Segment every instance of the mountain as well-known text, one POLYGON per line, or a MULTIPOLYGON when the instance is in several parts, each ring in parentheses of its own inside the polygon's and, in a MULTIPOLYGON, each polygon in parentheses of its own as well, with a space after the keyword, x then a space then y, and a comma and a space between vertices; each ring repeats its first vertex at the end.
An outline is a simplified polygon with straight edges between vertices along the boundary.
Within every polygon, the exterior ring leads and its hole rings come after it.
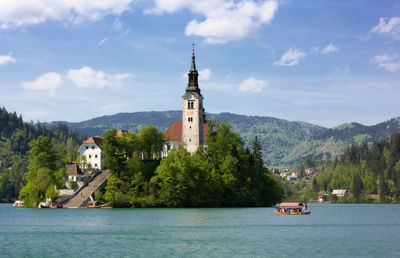
MULTIPOLYGON (((326 128, 303 122, 291 122, 286 120, 269 117, 257 116, 248 116, 229 113, 221 113, 219 114, 207 114, 207 119, 219 121, 228 121, 234 131, 240 132, 245 143, 249 145, 256 135, 260 140, 264 148, 263 156, 268 165, 278 165, 283 158, 295 147, 302 142, 327 130, 326 128)), ((72 123, 62 122, 67 124, 69 128, 74 129, 81 133, 90 136, 101 135, 105 131, 112 128, 123 129, 137 132, 141 127, 149 124, 153 124, 160 130, 164 131, 170 126, 172 122, 182 119, 182 111, 152 111, 150 112, 120 113, 114 115, 98 117, 93 119, 77 123, 72 123)), ((54 125, 61 122, 53 122, 49 125, 54 125)))
MULTIPOLYGON (((256 135, 260 139, 263 149, 263 157, 267 165, 271 166, 286 165, 292 165, 302 161, 307 158, 324 159, 328 160, 342 154, 346 148, 355 143, 361 143, 363 140, 370 144, 381 139, 388 139, 393 132, 400 131, 400 117, 371 126, 367 126, 357 123, 349 123, 330 129, 304 122, 294 121, 294 122, 276 118, 263 116, 248 116, 229 113, 224 113, 216 114, 208 113, 206 119, 220 121, 228 121, 234 131, 239 131, 245 143, 249 146, 256 135)), ((89 136, 101 135, 105 131, 112 128, 123 129, 138 132, 141 127, 150 124, 155 125, 159 130, 164 131, 170 126, 172 122, 182 119, 182 111, 152 111, 149 112, 119 113, 114 115, 103 116, 77 123, 62 122, 67 124, 69 128, 77 130, 81 135, 85 134, 89 136)), ((61 122, 52 122, 50 125, 55 125, 61 122)))
POLYGON ((339 156, 351 145, 356 143, 358 144, 364 141, 371 145, 374 142, 383 139, 388 140, 393 132, 400 132, 400 116, 372 126, 367 126, 357 123, 347 123, 331 129, 326 130, 320 134, 312 137, 312 139, 302 142, 291 151, 282 161, 284 164, 291 164, 303 161, 307 158, 324 159, 328 160, 339 156))

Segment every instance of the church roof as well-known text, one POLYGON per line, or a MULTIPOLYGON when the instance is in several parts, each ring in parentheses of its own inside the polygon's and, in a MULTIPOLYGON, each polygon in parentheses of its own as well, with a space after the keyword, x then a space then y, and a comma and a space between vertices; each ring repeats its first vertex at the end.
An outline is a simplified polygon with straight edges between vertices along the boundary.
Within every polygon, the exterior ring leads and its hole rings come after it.
POLYGON ((93 136, 95 137, 90 137, 82 143, 85 144, 95 144, 100 147, 102 143, 102 138, 101 138, 97 136, 93 136))
POLYGON ((182 121, 174 121, 164 134, 164 139, 166 140, 177 141, 181 141, 182 139, 182 121))
MULTIPOLYGON (((164 134, 164 140, 175 141, 182 141, 182 121, 174 121, 164 134)), ((204 122, 203 127, 203 139, 204 139, 208 138, 205 136, 208 134, 209 130, 208 124, 204 122)))

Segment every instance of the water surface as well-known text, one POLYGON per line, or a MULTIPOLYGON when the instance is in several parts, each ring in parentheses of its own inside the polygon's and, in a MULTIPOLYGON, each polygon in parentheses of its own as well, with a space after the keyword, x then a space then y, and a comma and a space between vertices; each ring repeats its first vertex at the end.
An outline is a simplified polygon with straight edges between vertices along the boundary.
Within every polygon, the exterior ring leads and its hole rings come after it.
POLYGON ((123 257, 270 257, 298 256, 303 257, 400 257, 400 205, 358 204, 310 204, 311 215, 295 216, 275 215, 272 208, 226 208, 212 209, 208 208, 190 209, 39 209, 13 208, 11 204, 0 204, 0 257, 78 257, 82 256, 123 257))

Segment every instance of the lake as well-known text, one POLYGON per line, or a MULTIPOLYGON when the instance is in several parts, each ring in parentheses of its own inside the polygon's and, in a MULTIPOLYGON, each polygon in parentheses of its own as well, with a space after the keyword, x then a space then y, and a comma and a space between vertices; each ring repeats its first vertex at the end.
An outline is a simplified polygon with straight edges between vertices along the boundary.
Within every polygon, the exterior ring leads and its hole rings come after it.
POLYGON ((274 215, 273 208, 193 208, 171 209, 39 209, 13 208, 11 204, 0 204, 0 257, 79 257, 83 256, 120 257, 279 257, 295 256, 306 257, 400 257, 400 205, 362 204, 310 204, 311 215, 295 216, 274 215))

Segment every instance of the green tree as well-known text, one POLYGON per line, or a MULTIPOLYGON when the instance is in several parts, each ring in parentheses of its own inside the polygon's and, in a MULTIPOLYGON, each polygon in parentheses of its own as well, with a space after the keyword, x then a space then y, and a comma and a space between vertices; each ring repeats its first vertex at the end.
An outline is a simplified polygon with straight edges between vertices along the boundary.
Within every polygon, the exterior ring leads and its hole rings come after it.
POLYGON ((60 156, 55 150, 51 141, 48 137, 39 137, 38 139, 31 142, 30 145, 31 149, 29 152, 29 160, 28 171, 25 175, 25 179, 27 183, 21 190, 20 195, 20 199, 24 200, 27 207, 36 207, 39 202, 45 199, 45 195, 46 191, 51 184, 62 185, 62 177, 57 176, 57 172, 62 171, 62 167, 65 167, 65 164, 60 156))
POLYGON ((360 198, 362 189, 362 182, 360 177, 359 174, 355 174, 354 176, 353 174, 352 183, 351 192, 352 192, 354 196, 356 201, 358 202, 360 198))
POLYGON ((142 127, 139 132, 138 137, 140 141, 140 143, 141 149, 144 154, 144 157, 148 159, 159 158, 164 145, 163 134, 158 131, 156 127, 152 125, 147 125, 149 126, 142 127))

